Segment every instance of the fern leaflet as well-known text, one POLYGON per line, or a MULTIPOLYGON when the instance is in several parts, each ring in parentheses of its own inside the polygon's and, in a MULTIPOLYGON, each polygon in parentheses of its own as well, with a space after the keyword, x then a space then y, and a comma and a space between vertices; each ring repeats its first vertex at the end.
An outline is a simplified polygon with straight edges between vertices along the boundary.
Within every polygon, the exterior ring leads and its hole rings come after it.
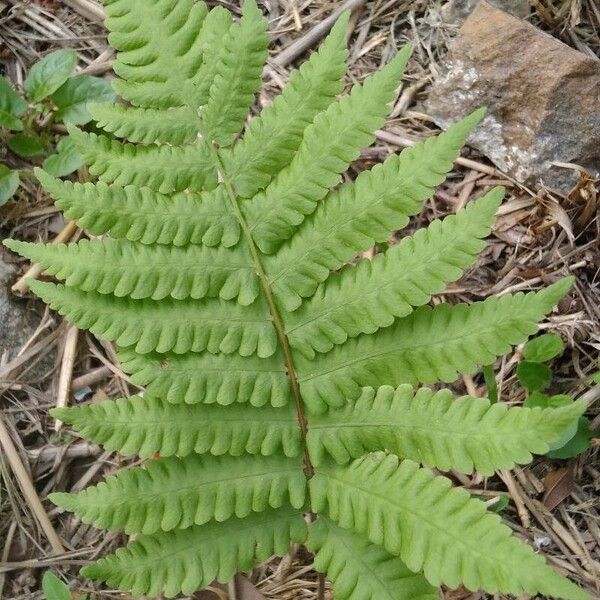
POLYGON ((341 465, 374 450, 385 448, 400 456, 446 471, 454 469, 464 473, 479 472, 490 476, 496 469, 510 469, 517 463, 531 462, 531 453, 544 454, 567 427, 579 417, 586 408, 585 404, 575 403, 558 410, 517 408, 507 409, 504 404, 490 404, 488 400, 465 396, 455 400, 448 389, 435 393, 427 388, 421 388, 415 393, 411 385, 402 385, 395 390, 388 386, 382 386, 376 391, 365 387, 360 398, 340 409, 312 419, 307 441, 313 464, 320 465, 328 454, 341 465))
POLYGON ((52 494, 51 501, 78 514, 84 522, 106 529, 122 529, 127 533, 154 533, 160 530, 186 529, 192 525, 202 525, 211 521, 223 522, 233 516, 243 518, 254 512, 290 505, 299 510, 304 505, 306 482, 299 460, 276 456, 215 457, 192 454, 185 458, 172 457, 149 462, 146 468, 127 469, 97 486, 93 486, 78 494, 52 494))
POLYGON ((422 575, 415 574, 406 567, 399 558, 389 553, 382 547, 371 543, 350 530, 341 528, 321 515, 318 520, 310 525, 307 546, 315 555, 315 568, 319 571, 325 573, 332 582, 336 600, 438 600, 439 596, 435 588, 428 583, 422 575))
POLYGON ((193 406, 171 404, 157 398, 146 396, 119 399, 86 406, 52 409, 53 416, 69 424, 84 437, 125 455, 136 454, 144 458, 152 457, 157 453, 165 457, 174 455, 183 457, 193 453, 202 454, 241 456, 245 454, 268 456, 279 453, 289 457, 300 456, 302 443, 292 408, 258 407, 251 413, 241 407, 210 405, 193 406))
POLYGON ((169 598, 181 593, 188 595, 200 588, 206 587, 216 579, 222 582, 228 582, 238 570, 248 570, 273 555, 283 556, 288 550, 291 542, 303 542, 306 536, 306 524, 301 514, 293 509, 278 509, 252 515, 243 519, 231 519, 222 523, 211 522, 200 526, 196 525, 185 529, 140 536, 126 547, 83 569, 82 574, 93 579, 105 580, 109 585, 140 595, 156 596, 163 592, 169 598))
POLYGON ((435 585, 444 583, 453 589, 462 583, 470 590, 485 589, 492 593, 533 594, 540 592, 570 600, 588 597, 577 586, 561 578, 531 549, 512 536, 509 528, 501 523, 499 516, 486 511, 485 505, 462 489, 453 489, 449 478, 432 476, 430 471, 409 460, 400 461, 397 457, 379 453, 367 455, 346 467, 320 467, 310 482, 311 499, 314 512, 325 512, 342 527, 352 529, 366 536, 371 543, 382 545, 390 553, 401 558, 412 572, 423 571, 428 581, 435 585))

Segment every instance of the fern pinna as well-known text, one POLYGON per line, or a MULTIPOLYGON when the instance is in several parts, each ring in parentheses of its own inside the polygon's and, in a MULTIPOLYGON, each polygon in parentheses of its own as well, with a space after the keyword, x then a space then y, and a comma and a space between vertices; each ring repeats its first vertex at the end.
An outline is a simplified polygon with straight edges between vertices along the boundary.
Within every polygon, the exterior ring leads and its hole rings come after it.
POLYGON ((225 9, 190 0, 105 0, 110 43, 117 51, 114 87, 126 103, 89 106, 101 133, 69 132, 98 184, 60 181, 39 170, 38 178, 62 210, 96 238, 69 245, 41 245, 10 241, 6 244, 63 281, 62 285, 31 281, 31 289, 67 319, 118 345, 124 370, 146 390, 142 396, 52 411, 84 436, 111 449, 152 459, 143 468, 131 468, 78 494, 56 493, 51 500, 99 527, 136 534, 131 544, 83 569, 85 575, 138 595, 188 594, 275 555, 284 555, 292 542, 303 543, 315 554, 315 567, 331 579, 336 600, 433 600, 440 585, 520 595, 540 593, 570 600, 584 600, 588 594, 556 572, 479 501, 430 469, 490 473, 532 460, 531 453, 542 453, 585 408, 581 403, 554 410, 514 408, 418 386, 455 380, 460 373, 471 373, 528 338, 572 284, 565 279, 537 293, 507 295, 467 305, 427 304, 474 262, 489 232, 504 191, 496 188, 454 215, 436 221, 369 260, 350 261, 404 227, 444 178, 482 113, 478 112, 431 138, 342 183, 342 176, 385 121, 410 52, 406 47, 381 69, 343 96, 347 15, 341 18, 318 50, 292 75, 279 98, 246 123, 267 57, 267 24, 253 0, 246 0, 239 21, 225 9))

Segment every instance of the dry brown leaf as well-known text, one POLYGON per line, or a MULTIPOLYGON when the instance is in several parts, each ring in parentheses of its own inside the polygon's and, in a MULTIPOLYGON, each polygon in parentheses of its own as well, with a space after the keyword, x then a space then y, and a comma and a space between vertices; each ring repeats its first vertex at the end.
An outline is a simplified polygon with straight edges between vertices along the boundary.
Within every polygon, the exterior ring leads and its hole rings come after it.
POLYGON ((572 461, 568 467, 561 468, 549 472, 544 479, 544 483, 545 493, 543 499, 543 504, 549 511, 553 510, 571 494, 575 490, 574 471, 574 464, 572 461))

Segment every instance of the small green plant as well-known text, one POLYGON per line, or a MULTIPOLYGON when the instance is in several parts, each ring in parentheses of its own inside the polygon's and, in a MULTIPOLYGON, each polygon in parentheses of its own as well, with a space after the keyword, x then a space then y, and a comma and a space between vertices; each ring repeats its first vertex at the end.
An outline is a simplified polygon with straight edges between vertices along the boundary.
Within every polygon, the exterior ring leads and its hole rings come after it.
MULTIPOLYGON (((70 50, 58 50, 47 55, 32 67, 24 83, 23 94, 18 93, 6 78, 0 76, 0 138, 12 152, 23 158, 43 159, 43 169, 58 177, 67 175, 78 169, 83 163, 73 144, 69 139, 54 132, 53 125, 60 122, 82 125, 92 119, 85 105, 90 101, 108 102, 116 98, 109 83, 103 79, 87 75, 72 76, 77 60, 76 53, 70 50)), ((19 188, 20 172, 0 163, 0 205, 6 203, 19 188)))
MULTIPOLYGON (((43 576, 42 581, 42 587, 44 594, 46 600, 74 600, 68 586, 50 571, 46 571, 43 576)), ((87 600, 87 596, 78 596, 78 600, 87 600)))
POLYGON ((128 469, 78 494, 56 493, 50 498, 91 524, 136 535, 129 545, 83 569, 82 574, 139 595, 190 593, 275 555, 284 555, 292 542, 305 543, 315 556, 315 567, 332 580, 336 600, 434 600, 441 584, 520 595, 541 593, 568 600, 588 600, 588 594, 554 570, 480 501, 430 469, 491 473, 530 461, 533 453, 542 453, 586 407, 581 401, 561 408, 513 408, 422 386, 472 373, 526 340, 572 285, 568 278, 535 293, 507 295, 467 305, 427 304, 448 283, 457 280, 482 250, 505 191, 494 189, 456 214, 435 222, 368 260, 352 260, 406 225, 445 177, 483 112, 477 111, 438 136, 416 145, 342 184, 342 176, 385 121, 411 50, 405 47, 388 64, 343 95, 348 14, 340 19, 320 48, 296 71, 273 104, 245 123, 260 83, 268 45, 267 25, 254 0, 246 0, 239 22, 226 9, 188 0, 105 0, 110 43, 117 49, 115 90, 131 104, 93 104, 88 107, 103 135, 69 127, 71 138, 99 183, 73 184, 38 170, 39 179, 66 214, 95 235, 111 236, 64 246, 7 241, 7 246, 38 263, 65 283, 30 282, 33 291, 71 321, 118 345, 123 368, 146 390, 142 396, 52 411, 84 436, 114 450, 150 458, 145 467, 128 469))
MULTIPOLYGON (((562 340, 557 334, 547 333, 532 339, 525 344, 523 351, 523 358, 517 366, 517 376, 521 384, 527 391, 527 395, 523 405, 528 408, 557 408, 572 405, 574 400, 568 394, 547 395, 543 392, 551 385, 553 377, 552 371, 545 363, 562 354, 564 347, 562 340)), ((579 416, 567 425, 562 433, 550 446, 550 450, 546 454, 549 458, 566 459, 579 455, 590 447, 590 441, 594 433, 591 428, 589 419, 584 416, 579 416)))

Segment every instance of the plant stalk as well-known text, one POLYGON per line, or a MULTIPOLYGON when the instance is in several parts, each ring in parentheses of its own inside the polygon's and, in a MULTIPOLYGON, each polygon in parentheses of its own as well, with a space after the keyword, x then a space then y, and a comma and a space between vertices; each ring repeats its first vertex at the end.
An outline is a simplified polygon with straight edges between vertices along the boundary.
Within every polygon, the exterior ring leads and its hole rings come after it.
POLYGON ((256 271, 265 294, 275 329, 284 354, 284 358, 294 400, 298 423, 304 448, 304 469, 306 477, 310 479, 314 474, 314 467, 311 463, 306 442, 308 426, 290 345, 285 332, 285 328, 260 258, 260 254, 252 237, 251 232, 238 205, 237 198, 231 182, 226 175, 224 166, 216 146, 211 144, 213 157, 219 177, 226 189, 230 202, 232 211, 240 224, 245 239, 249 247, 256 271))

